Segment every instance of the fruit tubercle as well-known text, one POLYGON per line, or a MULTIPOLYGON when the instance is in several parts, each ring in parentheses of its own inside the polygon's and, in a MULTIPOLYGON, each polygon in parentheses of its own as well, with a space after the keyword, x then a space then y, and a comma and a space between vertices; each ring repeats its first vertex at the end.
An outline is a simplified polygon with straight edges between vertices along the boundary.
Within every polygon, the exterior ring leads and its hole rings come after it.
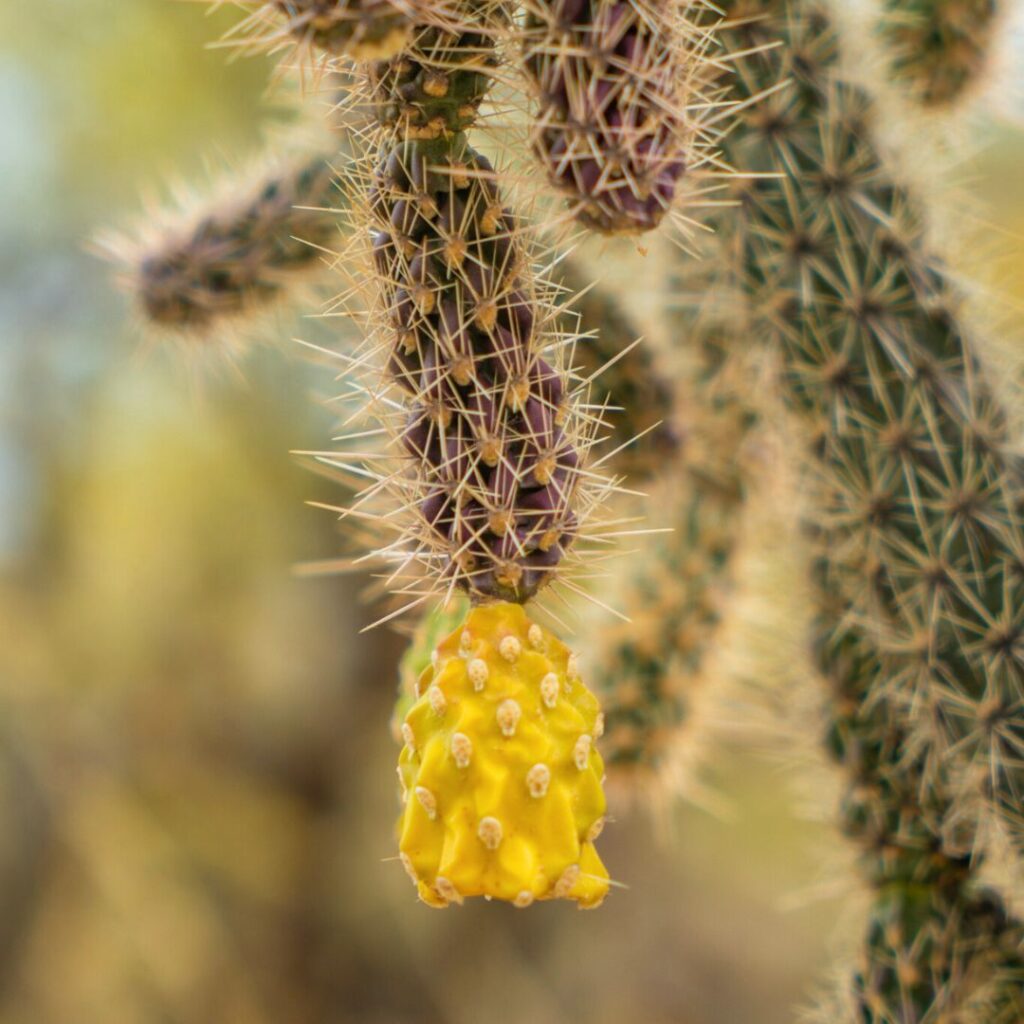
POLYGON ((604 728, 598 702, 579 677, 575 656, 553 634, 532 622, 519 604, 496 602, 473 606, 462 625, 441 641, 419 679, 416 700, 401 724, 402 749, 398 770, 404 805, 399 824, 400 857, 424 903, 441 908, 476 895, 525 907, 538 900, 566 898, 585 908, 598 907, 608 893, 610 878, 593 845, 604 824, 603 762, 594 745, 604 728))

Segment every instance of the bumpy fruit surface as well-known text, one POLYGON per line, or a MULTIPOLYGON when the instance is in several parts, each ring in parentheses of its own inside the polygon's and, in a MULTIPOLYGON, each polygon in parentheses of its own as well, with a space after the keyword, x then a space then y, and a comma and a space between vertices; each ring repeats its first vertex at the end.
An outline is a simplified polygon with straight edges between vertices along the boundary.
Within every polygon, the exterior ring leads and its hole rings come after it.
POLYGON ((423 673, 431 668, 433 654, 440 641, 463 622, 470 608, 469 600, 462 593, 456 593, 447 602, 428 611, 419 621, 399 665, 398 691, 390 725, 393 737, 397 743, 402 743, 401 728, 407 714, 418 699, 419 679, 423 673))
POLYGON ((603 728, 597 700, 579 678, 575 657, 555 636, 529 620, 521 605, 494 603, 472 608, 463 626, 438 644, 431 665, 420 675, 417 700, 400 727, 405 744, 398 764, 405 806, 399 824, 401 858, 423 901, 439 908, 478 894, 524 907, 538 899, 568 898, 583 908, 597 907, 608 893, 608 875, 593 845, 604 823, 603 763, 594 745, 603 728))

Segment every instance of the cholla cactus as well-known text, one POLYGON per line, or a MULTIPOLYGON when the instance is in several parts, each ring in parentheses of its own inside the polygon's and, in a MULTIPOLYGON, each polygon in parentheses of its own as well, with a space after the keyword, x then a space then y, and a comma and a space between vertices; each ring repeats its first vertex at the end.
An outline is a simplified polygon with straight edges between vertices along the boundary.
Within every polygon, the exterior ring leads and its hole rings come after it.
POLYGON ((881 35, 891 52, 892 73, 914 98, 925 106, 934 108, 947 107, 957 102, 982 80, 991 63, 991 52, 998 40, 1004 5, 999 0, 884 0, 884 12, 880 26, 881 35))
MULTIPOLYGON (((631 618, 602 630, 589 662, 590 677, 606 711, 607 731, 603 749, 611 778, 655 800, 692 785, 693 779, 680 777, 680 767, 692 760, 699 733, 706 725, 695 706, 703 699, 704 669, 716 642, 732 589, 731 569, 737 547, 748 477, 744 446, 759 417, 754 404, 745 392, 746 368, 727 358, 722 343, 728 331, 724 324, 694 323, 678 316, 675 322, 686 330, 700 362, 688 382, 679 414, 683 442, 675 460, 664 465, 650 498, 659 511, 651 521, 672 531, 658 537, 638 559, 624 560, 607 588, 609 601, 619 598, 631 618)), ((720 287, 726 287, 727 263, 711 270, 720 287)))
POLYGON ((339 234, 336 220, 327 213, 339 196, 326 152, 317 151, 291 163, 273 165, 255 177, 252 183, 228 181, 218 191, 224 195, 189 212, 172 211, 157 217, 136 236, 110 235, 100 239, 100 248, 122 268, 122 283, 132 298, 139 317, 147 327, 188 340, 204 341, 216 335, 245 333, 260 316, 284 302, 295 302, 327 267, 339 234))
POLYGON ((564 647, 527 619, 520 606, 553 581, 609 484, 586 466, 598 419, 585 412, 561 365, 560 348, 575 343, 554 330, 561 313, 533 265, 527 232, 503 200, 493 167, 466 137, 497 68, 496 38, 508 28, 503 7, 466 3, 460 31, 424 29, 400 56, 366 65, 355 87, 372 120, 358 140, 371 148, 367 174, 350 169, 348 205, 369 281, 369 335, 365 349, 355 354, 352 379, 391 439, 388 451, 365 462, 375 481, 353 503, 357 514, 378 507, 403 530, 400 540, 379 553, 399 563, 397 590, 418 595, 432 586, 467 592, 475 604, 462 630, 436 648, 435 675, 399 726, 407 744, 399 768, 409 794, 401 828, 401 851, 422 899, 439 907, 477 894, 524 904, 557 896, 596 906, 607 891, 607 875, 591 845, 603 807, 600 758, 590 748, 597 726, 596 702, 579 683, 564 647))
MULTIPOLYGON (((383 427, 355 435, 385 437, 383 449, 348 454, 369 482, 349 512, 398 527, 398 540, 377 550, 392 570, 389 583, 414 606, 441 592, 471 601, 465 624, 440 642, 398 717, 406 801, 399 830, 402 855, 423 900, 440 907, 477 894, 521 904, 557 896, 596 906, 607 892, 608 877, 592 846, 604 814, 599 712, 566 650, 520 607, 564 576, 612 483, 589 460, 602 422, 570 371, 578 332, 566 324, 524 218, 512 210, 492 162, 468 138, 513 34, 538 107, 532 148, 582 224, 603 233, 648 231, 677 206, 682 182, 698 165, 718 165, 706 135, 714 85, 704 0, 525 0, 525 4, 466 0, 441 12, 379 4, 262 4, 289 35, 331 50, 369 47, 378 59, 352 70, 357 98, 370 118, 352 134, 359 159, 344 173, 353 240, 344 260, 355 290, 369 295, 367 342, 349 361, 348 386, 383 427), (384 58, 398 37, 388 26, 399 12, 412 22, 404 50, 384 58)), ((721 224, 736 289, 715 301, 743 300, 743 326, 697 345, 713 357, 703 382, 723 379, 721 342, 766 338, 784 359, 781 383, 790 407, 810 429, 823 498, 818 519, 821 664, 832 686, 828 743, 850 777, 843 824, 861 846, 864 871, 877 899, 849 990, 858 1024, 1020 1019, 1022 925, 978 875, 986 855, 981 828, 989 811, 1021 842, 1024 587, 1020 465, 1009 452, 1009 429, 963 326, 957 293, 923 243, 923 219, 912 194, 888 173, 871 141, 873 110, 864 95, 834 74, 839 54, 829 21, 814 7, 777 0, 733 0, 724 4, 744 119, 727 140, 725 163, 751 170, 721 224)), ((652 646, 670 652, 647 673, 643 637, 615 635, 600 688, 620 700, 613 717, 626 716, 618 669, 663 682, 705 650, 718 618, 711 592, 727 573, 743 485, 728 454, 709 477, 727 482, 716 507, 706 474, 679 514, 702 558, 680 595, 666 595, 656 572, 647 596, 691 616, 695 642, 655 613, 652 646)), ((678 690, 641 687, 643 753, 659 754, 650 737, 662 719, 675 731, 687 716, 678 690)), ((749 405, 732 392, 721 410, 728 433, 717 452, 737 451, 749 426, 749 405)), ((615 759, 640 756, 619 743, 615 759)))
POLYGON ((559 283, 571 300, 564 329, 567 334, 583 333, 583 340, 574 348, 572 373, 591 385, 591 402, 602 405, 602 419, 619 443, 613 452, 601 459, 633 486, 671 473, 685 445, 687 428, 682 408, 685 397, 667 354, 653 339, 645 337, 633 317, 626 312, 609 289, 589 279, 585 263, 570 257, 560 266, 559 283))
POLYGON ((851 986, 856 1021, 995 1020, 971 1009, 982 991, 989 1006, 1002 999, 1007 1021, 1021 1016, 1021 926, 978 879, 982 852, 975 848, 978 813, 989 793, 1008 828, 1017 822, 1023 665, 1017 637, 1022 604, 1019 467, 1009 453, 1007 422, 993 395, 960 315, 958 295, 924 244, 921 212, 909 190, 890 175, 871 143, 873 107, 861 92, 837 79, 838 45, 830 23, 817 5, 738 0, 725 11, 737 22, 735 48, 757 50, 782 37, 782 46, 755 54, 743 63, 738 103, 789 76, 795 83, 748 112, 726 151, 730 160, 758 172, 786 171, 781 179, 763 176, 744 187, 739 231, 755 331, 770 339, 784 356, 783 395, 810 428, 824 502, 813 528, 821 542, 819 575, 826 597, 820 626, 823 666, 835 689, 830 747, 851 774, 845 827, 863 843, 865 874, 877 893, 873 926, 851 986))
POLYGON ((525 0, 526 24, 522 64, 530 79, 537 108, 531 143, 553 186, 566 195, 573 215, 583 224, 605 233, 643 233, 657 226, 678 200, 683 176, 710 160, 705 126, 712 103, 706 88, 712 65, 707 53, 711 40, 707 24, 714 7, 703 0, 525 0))

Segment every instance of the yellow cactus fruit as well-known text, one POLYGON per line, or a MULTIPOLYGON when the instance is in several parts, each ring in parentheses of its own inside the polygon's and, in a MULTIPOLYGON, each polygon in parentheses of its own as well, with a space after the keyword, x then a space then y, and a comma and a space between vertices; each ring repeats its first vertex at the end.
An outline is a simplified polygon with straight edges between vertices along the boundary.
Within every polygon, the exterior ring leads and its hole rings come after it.
POLYGON ((391 733, 396 743, 402 743, 402 725, 406 715, 418 698, 418 681, 423 671, 431 665, 433 653, 439 641, 464 620, 469 609, 469 599, 461 593, 455 593, 444 603, 428 611, 417 624, 408 647, 400 660, 398 691, 390 722, 391 733))
POLYGON ((604 822, 603 763, 594 746, 603 726, 597 700, 580 679, 575 656, 551 633, 529 620, 520 604, 490 603, 471 609, 463 625, 441 642, 418 680, 417 699, 400 726, 404 745, 399 761, 404 807, 399 825, 401 858, 424 903, 440 908, 478 894, 524 907, 539 899, 568 898, 584 909, 599 906, 609 890, 608 874, 593 845, 604 822))

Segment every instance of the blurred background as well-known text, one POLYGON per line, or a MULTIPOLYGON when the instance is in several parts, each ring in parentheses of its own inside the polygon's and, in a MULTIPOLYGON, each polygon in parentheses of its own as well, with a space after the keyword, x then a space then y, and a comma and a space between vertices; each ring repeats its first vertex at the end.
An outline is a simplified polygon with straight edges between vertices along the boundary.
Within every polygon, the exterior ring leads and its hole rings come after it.
MULTIPOLYGON (((340 548, 332 518, 303 502, 339 500, 331 486, 298 466, 288 451, 323 447, 333 418, 318 399, 331 392, 331 375, 305 361, 287 339, 324 328, 280 318, 235 371, 194 374, 172 348, 143 349, 106 267, 84 250, 90 235, 141 210, 143 193, 255 152, 269 116, 261 103, 271 67, 207 47, 238 15, 168 0, 10 0, 0 6, 0 1023, 5 1024, 321 1024, 343 1022, 782 1024, 826 971, 850 897, 830 895, 822 867, 842 853, 829 827, 804 823, 776 763, 739 750, 722 750, 713 780, 732 813, 721 817, 681 804, 654 828, 649 813, 615 805, 602 852, 622 889, 594 916, 553 904, 521 912, 487 903, 439 914, 419 904, 394 854, 395 752, 387 726, 403 639, 386 627, 359 635, 377 613, 358 600, 367 580, 353 577, 298 578, 295 563, 332 557, 340 548)), ((986 145, 961 171, 972 190, 1000 204, 999 222, 1014 237, 1024 228, 1024 145, 1005 104, 978 129, 986 145)), ((1002 261, 1000 277, 1012 296, 1024 298, 1024 259, 1002 261)))

